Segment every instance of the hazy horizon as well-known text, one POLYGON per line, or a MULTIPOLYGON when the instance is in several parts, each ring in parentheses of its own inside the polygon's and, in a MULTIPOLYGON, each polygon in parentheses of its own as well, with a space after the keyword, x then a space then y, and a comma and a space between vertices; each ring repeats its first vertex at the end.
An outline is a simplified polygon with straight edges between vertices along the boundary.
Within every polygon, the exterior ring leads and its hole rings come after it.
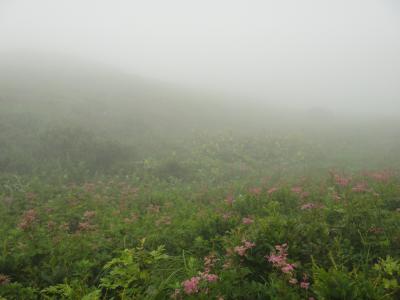
POLYGON ((61 1, 6 1, 0 2, 0 55, 7 53, 34 53, 48 56, 63 55, 83 61, 97 62, 125 72, 190 88, 216 91, 243 101, 249 99, 297 108, 320 107, 336 111, 359 114, 381 113, 395 115, 400 111, 400 17, 400 5, 394 1, 357 0, 345 1, 247 1, 212 1, 192 2, 175 0, 166 2, 160 1, 61 1))

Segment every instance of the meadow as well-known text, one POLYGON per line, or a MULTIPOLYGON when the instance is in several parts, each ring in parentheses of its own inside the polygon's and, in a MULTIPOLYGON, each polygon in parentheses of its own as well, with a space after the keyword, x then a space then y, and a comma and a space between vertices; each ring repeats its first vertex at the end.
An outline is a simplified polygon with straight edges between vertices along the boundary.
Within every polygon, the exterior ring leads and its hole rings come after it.
MULTIPOLYGON (((24 94, 41 99, 40 89, 26 91, 13 98, 9 85, 0 103, 0 299, 309 299, 400 299, 400 194, 398 121, 330 120, 306 116, 276 114, 275 119, 264 117, 272 112, 243 115, 243 108, 234 112, 215 106, 207 112, 196 110, 179 102, 153 103, 136 110, 122 102, 108 106, 106 101, 84 106, 84 102, 38 100, 18 101, 24 94)), ((65 91, 58 87, 60 95, 66 95, 65 91)))

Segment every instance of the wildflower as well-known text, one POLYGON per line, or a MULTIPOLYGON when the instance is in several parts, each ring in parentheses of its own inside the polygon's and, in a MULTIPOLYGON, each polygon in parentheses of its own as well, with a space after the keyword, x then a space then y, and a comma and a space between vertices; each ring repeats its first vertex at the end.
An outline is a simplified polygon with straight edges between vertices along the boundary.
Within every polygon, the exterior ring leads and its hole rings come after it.
POLYGON ((292 187, 291 189, 291 193, 292 192, 296 194, 301 194, 303 191, 302 187, 298 186, 294 187, 292 187))
POLYGON ((325 206, 321 204, 310 203, 306 203, 302 205, 301 205, 300 209, 303 210, 307 210, 320 208, 324 208, 325 206))
POLYGON ((273 187, 271 188, 267 191, 268 195, 270 195, 277 191, 279 189, 275 187, 273 187))
POLYGON ((135 213, 131 213, 130 217, 124 218, 124 222, 128 224, 131 224, 137 221, 138 219, 138 215, 135 213))
POLYGON ((94 211, 85 211, 84 216, 85 219, 90 219, 96 216, 96 212, 94 211))
POLYGON ((305 191, 301 193, 300 196, 301 199, 305 199, 305 198, 309 197, 310 193, 309 192, 305 192, 305 191))
POLYGON ((242 223, 246 225, 250 225, 250 224, 254 223, 254 220, 248 217, 244 217, 242 220, 242 223))
POLYGON ((308 289, 310 285, 309 281, 308 283, 308 278, 307 274, 304 273, 303 276, 303 278, 300 284, 300 287, 304 289, 308 289))
POLYGON ((4 274, 1 274, 0 272, 0 286, 9 284, 11 280, 9 276, 4 274))
POLYGON ((163 217, 162 217, 155 222, 156 226, 165 225, 170 225, 171 223, 171 218, 169 216, 165 216, 163 217))
POLYGON ((225 201, 228 205, 232 205, 234 201, 234 198, 232 194, 230 194, 226 197, 225 201))
POLYGON ((341 200, 341 198, 336 191, 333 191, 332 196, 333 200, 337 202, 341 200))
POLYGON ((283 265, 284 259, 281 255, 277 255, 272 253, 270 255, 266 257, 268 261, 272 263, 274 265, 278 265, 276 266, 283 265))
POLYGON ((348 178, 341 176, 337 174, 335 174, 334 177, 336 184, 342 187, 345 187, 349 185, 347 184, 349 184, 351 180, 348 178))
POLYGON ((171 299, 178 299, 180 295, 180 291, 181 293, 180 289, 175 289, 173 294, 171 295, 171 299))
POLYGON ((294 275, 295 268, 295 264, 292 264, 287 262, 288 250, 288 246, 285 242, 285 244, 275 246, 276 251, 275 252, 271 252, 270 255, 266 256, 266 259, 273 264, 274 267, 280 269, 283 274, 285 274, 288 279, 289 283, 294 285, 298 283, 297 279, 293 277, 294 275))
POLYGON ((30 209, 24 213, 20 222, 18 225, 19 228, 23 230, 26 230, 30 228, 34 223, 37 219, 37 214, 35 210, 34 209, 30 209))
POLYGON ((151 213, 159 213, 160 211, 160 206, 158 205, 151 204, 147 207, 147 211, 151 213))
POLYGON ((300 287, 304 289, 308 289, 310 284, 311 283, 302 281, 300 284, 300 287))
POLYGON ((230 213, 224 213, 222 216, 222 217, 225 221, 229 219, 230 217, 231 219, 232 214, 230 213))
POLYGON ((217 281, 219 277, 217 275, 213 274, 203 274, 203 277, 206 281, 211 282, 215 282, 217 281))
POLYGON ((213 254, 207 255, 209 256, 204 257, 204 268, 206 273, 209 273, 213 267, 214 267, 217 260, 216 256, 213 254))
POLYGON ((85 183, 83 187, 86 192, 92 192, 95 188, 96 187, 94 183, 85 183))
POLYGON ((295 264, 285 264, 281 269, 282 272, 285 273, 292 273, 290 272, 294 271, 295 266, 293 265, 295 264))
POLYGON ((54 221, 50 220, 49 222, 48 220, 47 227, 49 231, 50 229, 50 231, 54 229, 55 229, 56 225, 56 223, 54 221))
POLYGON ((352 191, 360 193, 365 192, 369 192, 368 185, 364 182, 360 182, 362 183, 357 183, 352 189, 352 191))
POLYGON ((308 203, 301 205, 301 210, 307 210, 312 209, 316 207, 315 204, 311 203, 308 203))
POLYGON ((244 241, 244 246, 248 249, 254 248, 256 246, 255 243, 247 241, 244 241))
POLYGON ((246 247, 242 246, 236 246, 234 249, 235 252, 240 256, 245 256, 247 249, 246 247))
POLYGON ((29 193, 25 193, 27 194, 25 195, 28 201, 32 203, 36 198, 37 196, 36 194, 32 192, 27 192, 29 193))
POLYGON ((384 170, 385 171, 372 172, 365 174, 369 177, 373 179, 378 182, 387 183, 393 175, 390 171, 384 170))
POLYGON ((80 222, 78 225, 78 231, 89 231, 94 229, 96 227, 93 225, 89 223, 91 222, 86 221, 84 222, 80 222))
POLYGON ((183 282, 183 285, 185 293, 188 295, 194 294, 198 292, 199 290, 200 277, 196 276, 197 277, 192 277, 192 278, 183 282))
POLYGON ((225 261, 222 267, 223 267, 224 270, 231 268, 233 264, 231 260, 229 259, 225 261))
POLYGON ((252 195, 257 196, 261 194, 262 190, 263 189, 256 187, 252 187, 254 188, 250 188, 249 191, 252 195))
POLYGON ((369 228, 368 232, 375 234, 382 234, 384 231, 384 229, 380 227, 373 227, 369 228))
POLYGON ((243 241, 243 245, 239 246, 237 246, 234 248, 234 252, 238 254, 240 256, 245 256, 247 251, 248 250, 255 247, 256 246, 255 243, 247 241, 243 241))

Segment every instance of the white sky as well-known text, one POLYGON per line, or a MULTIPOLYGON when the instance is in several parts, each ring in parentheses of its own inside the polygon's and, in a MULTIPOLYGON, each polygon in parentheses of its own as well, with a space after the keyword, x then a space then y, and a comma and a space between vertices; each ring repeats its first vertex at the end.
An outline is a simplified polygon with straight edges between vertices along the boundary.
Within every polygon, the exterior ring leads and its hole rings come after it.
POLYGON ((360 106, 400 108, 400 1, 396 0, 216 0, 130 0, 0 0, 0 53, 16 51, 57 52, 102 62, 141 75, 192 86, 210 88, 272 101, 283 101, 295 105, 340 105, 355 109, 360 106))

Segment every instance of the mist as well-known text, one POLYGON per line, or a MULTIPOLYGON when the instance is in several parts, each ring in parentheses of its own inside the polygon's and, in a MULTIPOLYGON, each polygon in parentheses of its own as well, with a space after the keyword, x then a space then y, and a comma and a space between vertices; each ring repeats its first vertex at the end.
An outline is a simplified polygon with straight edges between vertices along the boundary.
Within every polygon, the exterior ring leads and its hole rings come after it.
POLYGON ((49 300, 205 299, 228 300, 319 300, 400 299, 400 2, 396 0, 213 0, 126 1, 118 0, 0 0, 0 299, 49 300))
POLYGON ((144 2, 134 1, 3 1, 0 5, 0 19, 1 53, 40 53, 48 57, 56 54, 108 65, 126 72, 171 83, 185 87, 210 90, 241 98, 243 102, 251 100, 307 109, 317 106, 344 113, 367 114, 394 114, 399 111, 400 45, 400 7, 396 1, 355 0, 349 1, 254 1, 148 1, 144 2))

